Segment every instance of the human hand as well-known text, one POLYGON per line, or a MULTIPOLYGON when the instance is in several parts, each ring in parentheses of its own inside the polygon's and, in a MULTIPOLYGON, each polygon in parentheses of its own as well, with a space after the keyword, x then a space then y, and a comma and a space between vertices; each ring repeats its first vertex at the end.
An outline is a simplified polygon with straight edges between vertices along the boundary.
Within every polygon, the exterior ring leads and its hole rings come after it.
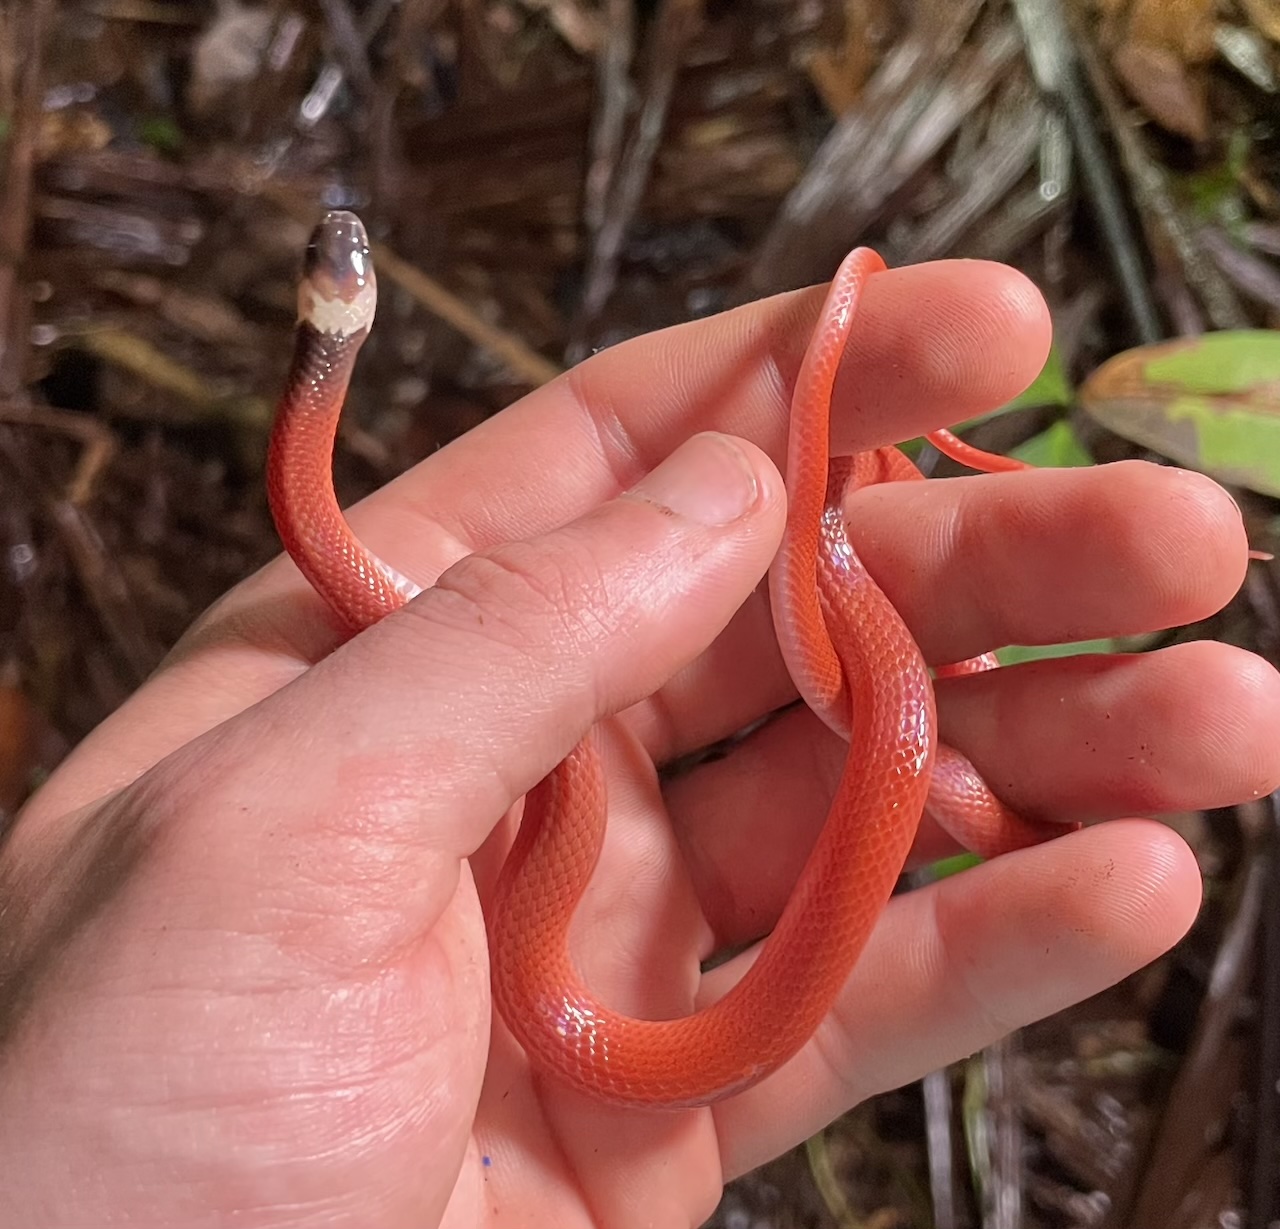
MULTIPOLYGON (((769 930, 822 819, 845 749, 805 710, 788 711, 722 758, 663 784, 655 767, 737 731, 792 699, 759 583, 781 535, 785 496, 779 474, 789 389, 823 295, 807 290, 620 346, 573 370, 424 463, 352 512, 354 528, 383 557, 432 590, 349 644, 292 566, 281 560, 238 588, 201 620, 151 681, 77 750, 25 811, 0 857, 1 1153, 9 1179, 0 1200, 4 1223, 368 1227, 697 1223, 713 1208, 724 1180, 773 1156, 866 1096, 909 1080, 1112 983, 1174 944, 1199 906, 1199 877, 1189 850, 1163 825, 1117 817, 1219 805, 1270 790, 1280 779, 1280 681, 1259 659, 1221 644, 1186 645, 1143 656, 1048 661, 939 684, 942 731, 1025 814, 1106 822, 894 900, 831 1017, 804 1052, 769 1081, 708 1111, 646 1114, 608 1110, 533 1077, 490 1010, 481 905, 511 835, 510 808, 597 721, 611 774, 609 841, 576 927, 584 977, 607 1000, 637 1014, 679 1014, 716 995, 736 966, 699 976, 699 959, 769 930)), ((998 646, 1125 634, 1192 621, 1222 606, 1244 575, 1246 543, 1236 508, 1215 484, 1189 473, 1135 464, 873 487, 851 500, 852 536, 933 663, 959 660, 998 646)), ((1050 330, 1041 298, 1020 276, 998 266, 950 262, 883 273, 869 285, 837 390, 833 444, 843 452, 913 436, 999 404, 1037 374, 1050 330)), ((923 833, 919 856, 941 852, 938 833, 923 833)))

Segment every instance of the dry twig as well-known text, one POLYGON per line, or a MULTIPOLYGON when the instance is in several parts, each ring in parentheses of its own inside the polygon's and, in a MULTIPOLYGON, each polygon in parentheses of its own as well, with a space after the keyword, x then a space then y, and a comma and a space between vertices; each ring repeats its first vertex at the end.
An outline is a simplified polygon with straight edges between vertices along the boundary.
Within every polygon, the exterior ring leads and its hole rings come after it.
POLYGON ((0 197, 0 395, 13 395, 21 387, 26 349, 26 321, 25 298, 20 289, 20 269, 26 256, 31 224, 32 189, 38 133, 42 118, 41 103, 46 32, 53 13, 53 0, 32 0, 28 6, 9 4, 0 21, 0 30, 13 30, 18 36, 10 47, 18 74, 11 131, 0 164, 0 184, 5 185, 0 197), (25 15, 19 18, 19 12, 25 7, 25 15))
POLYGON ((639 207, 666 123, 674 87, 687 45, 697 25, 702 0, 664 0, 655 21, 648 54, 649 72, 632 140, 615 175, 593 243, 579 309, 566 355, 569 366, 581 360, 588 352, 590 331, 613 290, 623 242, 639 207))

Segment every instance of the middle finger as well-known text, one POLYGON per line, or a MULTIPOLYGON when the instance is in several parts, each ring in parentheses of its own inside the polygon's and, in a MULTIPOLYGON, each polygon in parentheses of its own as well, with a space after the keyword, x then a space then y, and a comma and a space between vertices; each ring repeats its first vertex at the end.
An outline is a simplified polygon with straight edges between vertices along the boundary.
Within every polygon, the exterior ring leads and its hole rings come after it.
MULTIPOLYGON (((912 630, 930 664, 943 665, 1011 644, 1042 645, 1141 633, 1197 621, 1219 610, 1239 588, 1247 562, 1247 540, 1238 510, 1223 488, 1200 475, 1141 462, 1124 462, 1095 468, 1051 470, 881 485, 858 492, 849 501, 850 534, 863 562, 912 630)), ((627 716, 629 725, 659 762, 714 743, 793 700, 797 694, 777 648, 766 591, 761 585, 707 652, 627 716)))
MULTIPOLYGON (((1199 641, 1147 654, 1075 657, 1036 662, 944 683, 939 696, 941 734, 968 755, 1006 803, 1029 817, 1085 822, 1211 808, 1267 793, 1280 781, 1280 677, 1259 658, 1231 646, 1199 641)), ((669 782, 663 794, 704 915, 723 946, 753 940, 771 929, 824 822, 848 753, 848 744, 829 732, 808 709, 795 709, 763 728, 728 754, 669 782)), ((932 860, 956 849, 954 842, 926 823, 916 843, 914 859, 932 860)))

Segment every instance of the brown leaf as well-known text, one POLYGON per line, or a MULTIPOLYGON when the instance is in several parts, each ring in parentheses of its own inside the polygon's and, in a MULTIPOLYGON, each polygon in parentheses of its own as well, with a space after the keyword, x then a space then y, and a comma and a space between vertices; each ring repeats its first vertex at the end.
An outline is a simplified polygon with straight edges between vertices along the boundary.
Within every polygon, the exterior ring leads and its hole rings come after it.
POLYGON ((1192 77, 1185 63, 1174 52, 1164 48, 1129 40, 1121 44, 1113 54, 1113 63, 1118 76, 1130 94, 1156 122, 1166 129, 1197 142, 1207 141, 1209 125, 1203 84, 1198 77, 1192 77))
POLYGON ((1205 62, 1212 58, 1216 7, 1216 0, 1135 0, 1129 15, 1126 41, 1171 51, 1183 63, 1205 62))
POLYGON ((0 683, 0 822, 7 815, 11 815, 25 799, 31 785, 35 767, 36 720, 31 703, 19 687, 0 683))
POLYGON ((1242 8, 1253 26, 1271 40, 1280 43, 1280 0, 1241 0, 1242 8))
POLYGON ((844 36, 839 45, 819 49, 809 58, 808 69, 811 79, 831 114, 837 118, 853 107, 861 96, 864 85, 878 63, 888 31, 893 27, 885 0, 844 0, 844 36))

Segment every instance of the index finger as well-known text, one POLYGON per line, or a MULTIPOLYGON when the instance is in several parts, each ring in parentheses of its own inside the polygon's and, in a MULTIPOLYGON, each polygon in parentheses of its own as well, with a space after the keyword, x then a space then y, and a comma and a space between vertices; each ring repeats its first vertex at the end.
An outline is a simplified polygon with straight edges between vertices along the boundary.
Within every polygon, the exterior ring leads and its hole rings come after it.
MULTIPOLYGON (((374 500, 402 501, 418 514, 444 527, 467 549, 477 549, 549 529, 628 488, 694 433, 707 430, 747 437, 782 465, 792 386, 823 300, 823 287, 768 298, 712 318, 648 334, 603 351, 499 414, 407 474, 374 500)), ((978 261, 945 261, 887 271, 870 280, 843 358, 834 401, 832 446, 838 454, 895 442, 987 411, 1021 392, 1039 374, 1052 331, 1045 302, 1031 281, 1007 266, 978 261)))
MULTIPOLYGON (((422 586, 467 553, 553 529, 628 488, 694 433, 708 430, 746 437, 781 464, 792 387, 825 291, 817 287, 769 298, 708 319, 637 337, 600 353, 480 425, 366 500, 351 512, 352 525, 372 549, 422 586)), ((843 453, 894 442, 988 411, 1020 392, 1038 375, 1050 342, 1051 324, 1044 300, 1031 281, 1006 265, 957 259, 890 270, 870 280, 842 362, 833 407, 832 449, 843 453)), ((290 579, 284 586, 318 609, 317 602, 287 563, 290 579)), ((257 600, 265 576, 237 589, 237 602, 257 600)))
MULTIPOLYGON (((791 389, 823 298, 819 287, 761 300, 715 317, 639 337, 602 352, 479 426, 350 510, 355 532, 397 569, 425 587, 454 562, 475 550, 549 531, 621 492, 698 431, 715 430, 751 439, 777 461, 782 457, 791 389)), ((1009 267, 986 262, 948 261, 887 271, 871 280, 852 331, 833 405, 833 447, 848 451, 903 439, 994 407, 1023 389, 1038 373, 1051 336, 1047 308, 1033 284, 1009 267)), ((279 559, 237 587, 202 619, 146 686, 76 751, 74 780, 63 775, 44 790, 46 805, 73 805, 134 778, 176 747, 268 695, 333 648, 344 634, 289 559, 279 559)))

